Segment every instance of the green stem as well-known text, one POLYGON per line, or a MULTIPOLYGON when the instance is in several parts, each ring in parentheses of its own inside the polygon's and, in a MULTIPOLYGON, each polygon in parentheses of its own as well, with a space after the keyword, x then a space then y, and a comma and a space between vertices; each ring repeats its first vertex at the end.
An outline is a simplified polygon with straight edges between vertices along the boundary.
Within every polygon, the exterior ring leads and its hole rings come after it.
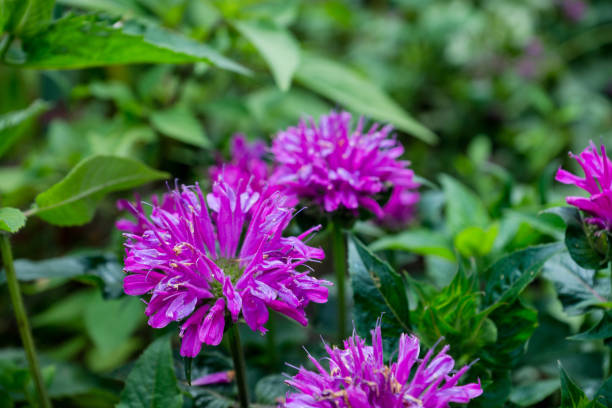
POLYGON ((229 341, 234 365, 234 369, 236 376, 236 380, 238 388, 239 400, 241 408, 249 408, 248 390, 246 376, 246 366, 243 351, 240 340, 239 329, 237 324, 233 324, 229 332, 229 341))
POLYGON ((12 252, 9 238, 7 234, 0 233, 0 249, 4 266, 9 293, 17 322, 19 331, 31 372, 37 391, 40 402, 41 408, 51 408, 51 403, 45 388, 36 353, 33 338, 21 294, 14 267, 12 252))
POLYGON ((333 222, 332 227, 332 247, 334 267, 336 275, 338 299, 338 335, 340 344, 346 337, 346 310, 345 285, 347 269, 346 264, 346 240, 341 227, 337 222, 333 222))

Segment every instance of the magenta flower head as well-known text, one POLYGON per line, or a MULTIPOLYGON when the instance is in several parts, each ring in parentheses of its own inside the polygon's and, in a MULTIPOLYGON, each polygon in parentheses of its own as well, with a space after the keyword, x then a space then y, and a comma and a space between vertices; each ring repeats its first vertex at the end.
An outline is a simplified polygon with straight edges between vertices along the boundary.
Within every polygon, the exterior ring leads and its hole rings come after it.
POLYGON ((248 142, 243 134, 236 134, 232 137, 231 146, 231 160, 228 162, 219 161, 218 165, 209 167, 209 174, 212 181, 219 181, 221 177, 231 185, 235 185, 242 179, 250 180, 250 186, 256 191, 261 192, 268 183, 269 173, 269 169, 268 165, 263 159, 266 150, 266 146, 264 142, 259 140, 252 143, 248 142))
POLYGON ((329 370, 309 354, 309 358, 317 371, 310 371, 300 366, 298 373, 286 382, 300 392, 288 393, 285 402, 280 404, 280 408, 447 408, 450 402, 464 404, 482 394, 480 382, 463 385, 457 385, 459 379, 470 367, 466 366, 453 373, 454 361, 446 352, 450 348, 446 345, 437 355, 433 355, 435 347, 429 350, 423 358, 419 359, 419 341, 415 336, 404 334, 400 337, 397 361, 389 365, 384 364, 380 324, 372 332, 372 346, 366 345, 365 341, 355 334, 344 342, 344 349, 325 347, 328 354, 329 370))
POLYGON ((343 208, 355 213, 362 208, 372 212, 381 219, 385 213, 377 200, 395 188, 415 189, 414 172, 408 168, 409 161, 399 160, 404 151, 403 147, 395 138, 391 137, 392 127, 375 124, 366 131, 364 129, 364 119, 360 118, 355 129, 351 124, 351 116, 348 112, 332 113, 321 116, 318 123, 301 121, 297 127, 292 127, 278 133, 274 139, 271 151, 278 166, 272 177, 275 183, 286 187, 287 191, 303 200, 313 202, 320 206, 327 212, 334 212, 343 208))
POLYGON ((607 156, 605 146, 601 145, 599 150, 592 141, 589 146, 583 152, 578 155, 570 153, 570 157, 574 158, 582 168, 584 173, 584 179, 560 168, 557 173, 555 179, 560 182, 566 184, 573 184, 589 193, 590 197, 585 197, 571 196, 566 198, 567 203, 581 210, 590 215, 586 220, 589 223, 596 225, 600 228, 610 230, 612 229, 612 163, 607 156))
POLYGON ((314 227, 298 236, 283 237, 282 233, 290 222, 294 209, 285 206, 286 197, 278 192, 264 196, 252 190, 246 181, 242 180, 236 189, 223 181, 215 183, 212 193, 205 198, 198 185, 178 188, 168 194, 160 205, 154 200, 150 217, 146 216, 141 205, 129 205, 129 209, 137 218, 137 224, 120 223, 127 232, 124 289, 127 295, 148 296, 146 312, 149 325, 155 328, 162 328, 174 321, 181 321, 181 356, 194 357, 199 353, 203 344, 218 345, 222 339, 226 322, 236 322, 242 316, 250 329, 266 333, 265 324, 268 319, 268 308, 282 313, 304 325, 308 323, 304 309, 310 302, 322 303, 327 301, 327 282, 309 276, 306 263, 323 259, 325 255, 321 249, 308 246, 304 241, 321 226, 314 227))

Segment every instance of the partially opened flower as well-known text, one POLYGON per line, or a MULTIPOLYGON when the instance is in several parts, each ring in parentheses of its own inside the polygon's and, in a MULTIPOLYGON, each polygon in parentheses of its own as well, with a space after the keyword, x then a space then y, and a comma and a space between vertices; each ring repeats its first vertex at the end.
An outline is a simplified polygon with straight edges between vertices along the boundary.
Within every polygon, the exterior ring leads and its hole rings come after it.
POLYGON ((293 209, 285 206, 286 197, 277 192, 263 195, 250 189, 248 182, 243 179, 234 187, 222 181, 216 183, 211 194, 205 198, 198 185, 177 189, 169 193, 161 206, 153 202, 151 214, 148 218, 140 205, 130 206, 130 210, 137 218, 137 224, 129 225, 122 224, 127 232, 124 289, 128 295, 151 295, 146 309, 149 325, 159 329, 174 321, 181 321, 182 355, 192 357, 198 354, 203 343, 216 346, 222 341, 226 320, 236 322, 241 315, 251 329, 266 333, 265 324, 268 320, 268 308, 278 311, 306 326, 307 320, 304 309, 311 302, 326 302, 328 294, 325 282, 310 276, 306 262, 324 259, 323 250, 309 246, 303 241, 320 227, 314 227, 298 236, 283 237, 282 233, 292 219, 293 209))
POLYGON ((383 208, 383 218, 381 219, 381 223, 392 228, 402 228, 407 223, 413 219, 415 212, 416 206, 420 198, 420 194, 415 190, 420 186, 415 182, 412 188, 404 187, 398 187, 394 188, 389 199, 383 208))
POLYGON ((560 168, 557 172, 555 179, 560 182, 566 184, 573 184, 589 193, 589 197, 570 196, 566 198, 567 203, 576 207, 588 214, 589 216, 586 221, 603 229, 612 230, 612 163, 607 156, 605 146, 602 144, 598 150, 592 141, 589 146, 583 152, 578 155, 570 153, 570 157, 574 158, 582 168, 584 173, 584 179, 560 168))
POLYGON ((378 201, 394 187, 402 189, 415 189, 414 172, 408 168, 410 162, 399 159, 405 150, 395 138, 391 137, 392 127, 374 124, 368 130, 364 129, 364 121, 361 117, 354 129, 351 123, 352 116, 347 112, 332 113, 321 116, 318 123, 302 121, 297 127, 292 127, 278 133, 273 142, 272 151, 277 167, 272 177, 275 183, 284 186, 290 194, 294 194, 301 199, 319 204, 326 212, 334 212, 344 208, 355 213, 361 208, 371 211, 380 218, 385 214, 378 201))
POLYGON ((397 360, 386 366, 383 360, 383 351, 380 325, 372 331, 372 346, 366 345, 365 341, 355 334, 344 342, 344 349, 325 347, 328 354, 328 369, 309 354, 309 359, 316 368, 316 372, 300 367, 296 375, 287 381, 289 385, 297 389, 298 393, 288 393, 285 402, 280 404, 280 408, 446 408, 451 403, 465 404, 483 393, 479 382, 462 385, 457 385, 459 380, 470 367, 466 366, 454 372, 454 360, 446 353, 450 347, 446 346, 434 356, 434 348, 430 349, 423 358, 419 359, 420 348, 419 341, 414 335, 401 334, 397 360))
POLYGON ((269 175, 269 169, 268 165, 263 159, 266 148, 265 142, 259 140, 252 143, 248 142, 243 134, 236 134, 232 137, 230 150, 231 156, 231 160, 227 162, 221 161, 215 166, 209 167, 209 173, 210 177, 213 182, 218 181, 223 177, 224 181, 234 186, 241 179, 250 180, 250 186, 256 191, 261 192, 267 184, 269 175))

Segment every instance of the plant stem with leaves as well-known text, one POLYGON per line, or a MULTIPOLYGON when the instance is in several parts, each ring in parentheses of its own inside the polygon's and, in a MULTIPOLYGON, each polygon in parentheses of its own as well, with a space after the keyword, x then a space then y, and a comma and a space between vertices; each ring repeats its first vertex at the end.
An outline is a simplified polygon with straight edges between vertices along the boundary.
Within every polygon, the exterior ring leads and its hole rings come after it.
POLYGON ((332 224, 332 247, 334 268, 336 275, 336 279, 338 298, 338 333, 339 341, 342 342, 346 337, 346 307, 345 290, 346 272, 347 274, 346 259, 347 255, 346 250, 346 238, 339 223, 334 221, 332 224))
POLYGON ((231 352, 234 364, 234 369, 236 376, 236 380, 238 388, 238 392, 240 408, 248 408, 249 406, 248 389, 246 377, 246 368, 243 350, 241 345, 238 324, 232 324, 229 333, 229 340, 231 352))
POLYGON ((10 296, 18 326, 19 331, 31 372, 37 391, 41 408, 51 408, 51 403, 46 390, 40 368, 28 319, 16 275, 13 260, 12 251, 8 234, 0 233, 0 248, 10 296))

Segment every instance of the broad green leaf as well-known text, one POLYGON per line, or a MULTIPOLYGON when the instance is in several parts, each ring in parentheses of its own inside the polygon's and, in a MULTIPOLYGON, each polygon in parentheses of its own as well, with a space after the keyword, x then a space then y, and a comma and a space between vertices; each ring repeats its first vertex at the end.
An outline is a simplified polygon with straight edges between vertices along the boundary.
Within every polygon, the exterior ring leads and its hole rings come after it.
POLYGON ((598 403, 600 403, 606 407, 612 407, 612 375, 604 382, 595 395, 594 400, 598 403))
POLYGON ((87 223, 92 219, 98 202, 108 193, 132 188, 151 181, 167 178, 167 174, 153 169, 135 160, 110 156, 100 156, 91 157, 82 161, 74 167, 64 179, 36 197, 36 206, 30 211, 44 220, 55 225, 63 226, 80 225, 87 223))
POLYGON ((561 386, 561 408, 598 408, 600 404, 596 405, 590 402, 585 394, 575 382, 569 376, 559 362, 561 386))
POLYGON ((20 66, 39 69, 76 69, 90 67, 120 64, 149 63, 161 63, 182 64, 198 62, 205 62, 217 67, 244 74, 250 73, 247 69, 223 56, 213 49, 196 41, 153 25, 140 23, 135 21, 108 21, 93 15, 69 15, 55 21, 48 27, 23 43, 23 48, 28 58, 20 66))
POLYGON ((0 231, 5 231, 11 233, 15 233, 24 226, 26 221, 26 217, 24 213, 19 210, 15 208, 8 207, 0 208, 0 231))
POLYGON ((284 91, 290 88, 292 78, 299 64, 300 56, 300 52, 299 45, 289 30, 266 20, 256 21, 248 21, 235 21, 234 24, 238 31, 252 43, 266 61, 272 72, 275 80, 279 88, 284 91))
POLYGON ((177 384, 174 368, 169 338, 165 336, 156 340, 144 351, 135 364, 126 381, 126 385, 121 395, 121 401, 116 408, 182 408, 183 399, 177 384))
POLYGON ((513 387, 509 397, 509 400, 513 403, 521 407, 527 407, 532 406, 543 400, 559 389, 560 385, 560 381, 557 379, 546 379, 533 382, 531 382, 513 387))
MULTIPOLYGON (((15 269, 18 280, 24 282, 42 279, 70 279, 74 278, 86 281, 92 281, 102 289, 105 296, 111 298, 118 298, 123 292, 123 281, 124 275, 123 268, 115 255, 107 253, 88 254, 67 256, 34 261, 23 259, 15 259, 15 269)), ((0 284, 4 284, 6 280, 3 270, 0 276, 0 284)))
POLYGON ((302 53, 301 62, 295 74, 295 78, 306 87, 328 98, 372 119, 391 123, 399 129, 416 137, 428 143, 434 143, 437 139, 436 135, 413 118, 400 106, 388 96, 385 92, 372 82, 345 66, 332 60, 310 54, 302 53))
POLYGON ((206 136, 204 129, 190 110, 186 106, 178 105, 163 111, 159 111, 151 113, 151 122, 154 128, 165 135, 180 141, 203 148, 210 148, 210 142, 206 136))
POLYGON ((544 265, 549 259, 563 250, 563 244, 559 243, 552 243, 543 245, 530 247, 510 254, 500 259, 491 266, 486 274, 488 281, 485 290, 484 306, 488 307, 498 307, 505 303, 512 303, 529 283, 533 281, 544 265))
POLYGON ((452 247, 447 237, 440 233, 427 229, 411 229, 402 232, 396 235, 390 235, 379 239, 370 244, 371 251, 388 250, 399 250, 424 255, 435 255, 453 261, 455 260, 455 256, 452 250, 452 247))
POLYGON ((140 18, 146 18, 147 16, 146 10, 140 7, 138 0, 57 0, 58 3, 62 5, 74 7, 86 10, 97 11, 102 11, 111 13, 115 15, 132 15, 137 16, 140 18))
POLYGON ((275 405, 279 398, 285 397, 285 395, 289 388, 285 383, 286 377, 282 375, 270 375, 260 379, 255 386, 255 397, 257 402, 261 404, 275 405))
POLYGON ((48 104, 42 101, 38 100, 29 105, 29 107, 22 110, 6 113, 0 116, 0 157, 5 153, 25 134, 32 119, 36 118, 39 114, 43 112, 48 108, 48 104))
POLYGON ((12 31, 20 37, 29 37, 44 29, 50 22, 53 10, 55 4, 55 0, 21 0, 19 9, 15 13, 12 18, 14 19, 18 18, 19 21, 14 20, 12 23, 12 31))
POLYGON ((383 337, 389 339, 397 339, 402 332, 410 332, 410 315, 404 282, 399 274, 393 270, 391 266, 377 257, 355 237, 350 236, 348 240, 348 268, 350 273, 353 291, 354 303, 354 314, 357 331, 363 336, 369 335, 369 331, 376 325, 377 320, 381 318, 381 328, 383 337))
POLYGON ((556 216, 548 212, 543 212, 536 214, 524 211, 507 210, 504 215, 511 219, 516 223, 525 222, 539 232, 550 236, 558 240, 564 239, 564 227, 562 222, 558 220, 556 216))
POLYGON ((608 253, 608 241, 607 234, 600 234, 590 225, 586 224, 578 225, 568 225, 565 235, 565 242, 572 259, 579 265, 584 268, 597 270, 605 266, 608 261, 606 254, 608 253))
POLYGON ((543 276, 554 283, 559 299, 563 305, 565 312, 569 315, 578 315, 583 314, 591 307, 598 304, 606 302, 611 292, 610 279, 607 277, 598 277, 596 271, 583 268, 576 264, 567 251, 556 255, 546 262, 543 268, 543 276))
POLYGON ((584 332, 569 337, 569 339, 574 340, 579 340, 612 339, 612 310, 606 310, 601 320, 595 325, 584 332))
POLYGON ((465 186, 455 179, 447 175, 442 175, 440 179, 446 202, 446 217, 448 230, 453 236, 468 227, 487 227, 489 222, 489 217, 486 209, 480 198, 477 196, 465 186))
POLYGON ((11 21, 19 17, 14 17, 15 12, 19 8, 16 6, 21 6, 23 0, 0 0, 0 34, 7 30, 11 28, 11 21))

